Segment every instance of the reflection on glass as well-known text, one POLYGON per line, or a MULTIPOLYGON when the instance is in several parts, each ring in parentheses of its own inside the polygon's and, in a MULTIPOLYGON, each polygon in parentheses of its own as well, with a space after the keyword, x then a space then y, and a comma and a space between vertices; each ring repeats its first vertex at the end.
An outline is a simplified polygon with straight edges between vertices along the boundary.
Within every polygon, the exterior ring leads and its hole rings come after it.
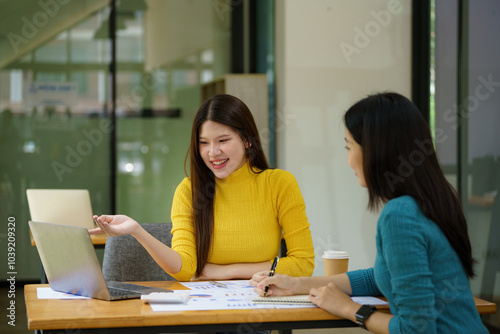
MULTIPOLYGON (((109 108, 111 45, 109 38, 109 0, 88 1, 71 1, 52 9, 51 15, 37 2, 28 6, 26 1, 3 1, 0 5, 4 20, 0 26, 0 155, 0 213, 2 217, 15 216, 19 223, 30 219, 25 194, 26 188, 89 188, 95 214, 110 213, 111 188, 110 139, 111 128, 109 108), (32 17, 48 18, 36 26, 32 17), (17 43, 10 40, 12 33, 17 34, 17 43)), ((117 90, 116 110, 117 160, 117 210, 142 222, 162 222, 170 220, 170 206, 175 188, 184 176, 184 163, 189 143, 192 119, 200 103, 200 84, 216 79, 229 72, 230 61, 230 8, 223 8, 210 1, 160 0, 117 0, 116 20, 117 62, 116 84, 117 90)), ((17 235, 20 241, 19 256, 26 260, 19 263, 17 279, 37 279, 39 263, 35 248, 28 245, 29 233, 26 224, 19 224, 17 235)))
MULTIPOLYGON (((107 88, 102 82, 109 65, 109 40, 94 40, 93 35, 103 14, 99 9, 107 6, 108 2, 96 0, 91 3, 83 2, 73 2, 51 8, 53 15, 49 15, 48 9, 38 3, 4 2, 0 4, 5 20, 0 28, 0 42, 2 49, 0 56, 0 164, 0 217, 16 217, 17 257, 23 261, 17 261, 18 280, 39 278, 39 261, 35 247, 31 247, 27 222, 30 218, 25 193, 27 188, 89 188, 93 208, 97 213, 108 212, 110 207, 109 119, 105 117, 105 104, 107 88), (13 45, 8 37, 15 33, 23 41, 13 45), (36 21, 37 17, 47 17, 45 21, 36 21)), ((0 236, 4 235, 6 224, 1 224, 0 236)))
MULTIPOLYGON (((461 194, 468 223, 474 258, 478 261, 475 267, 477 277, 470 282, 474 295, 498 303, 500 302, 500 245, 499 241, 500 229, 500 158, 500 137, 498 129, 500 122, 500 66, 497 58, 500 53, 500 43, 498 37, 500 30, 500 22, 494 14, 500 10, 500 3, 495 1, 469 2, 465 10, 468 20, 465 48, 468 56, 467 69, 462 73, 457 73, 457 48, 458 2, 447 2, 435 1, 436 38, 435 49, 436 68, 435 131, 442 131, 440 141, 436 140, 436 147, 444 169, 453 184, 462 179, 461 194), (457 97, 457 74, 469 79, 465 84, 466 95, 457 97), (460 165, 460 176, 457 172, 457 161, 460 165), (458 161, 459 152, 462 160, 458 161), (458 123, 460 115, 462 124, 458 123)), ((492 328, 500 329, 500 322, 496 316, 483 316, 483 320, 492 328)))
MULTIPOLYGON (((500 124, 500 66, 498 59, 500 52, 500 42, 498 38, 500 31, 500 23, 497 17, 491 14, 500 10, 500 3, 495 1, 469 2, 469 42, 468 95, 465 99, 468 110, 465 116, 467 127, 467 135, 463 138, 462 155, 467 158, 468 168, 464 168, 463 172, 468 180, 467 188, 467 199, 473 198, 476 202, 468 205, 465 210, 470 221, 475 223, 472 227, 474 238, 478 241, 476 257, 479 261, 477 268, 478 276, 473 285, 483 298, 500 302, 500 277, 498 273, 500 269, 500 197, 498 193, 500 189, 500 138, 498 128, 500 124)), ((500 323, 499 318, 490 316, 486 320, 500 329, 500 323)))
POLYGON ((146 1, 146 5, 136 9, 133 3, 128 2, 117 8, 119 25, 117 29, 118 66, 117 81, 117 144, 118 165, 117 211, 131 216, 141 222, 164 222, 170 220, 170 209, 174 191, 184 176, 184 162, 189 144, 192 120, 200 102, 200 84, 229 73, 230 12, 221 13, 210 1, 199 1, 189 2, 181 0, 161 1, 146 1))

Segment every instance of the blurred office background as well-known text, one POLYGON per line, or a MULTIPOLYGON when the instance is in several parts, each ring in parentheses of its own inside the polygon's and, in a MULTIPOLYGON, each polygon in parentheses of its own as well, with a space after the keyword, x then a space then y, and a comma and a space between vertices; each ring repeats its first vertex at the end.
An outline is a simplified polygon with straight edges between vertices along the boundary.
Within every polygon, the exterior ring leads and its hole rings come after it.
MULTIPOLYGON (((184 176, 184 162, 189 143, 192 118, 202 100, 202 86, 231 74, 266 74, 268 128, 261 128, 271 166, 288 170, 297 177, 305 199, 317 256, 315 275, 324 274, 320 256, 326 248, 340 248, 351 253, 350 270, 372 266, 375 254, 376 215, 366 211, 367 196, 346 163, 342 114, 353 102, 373 92, 394 90, 412 98, 431 124, 442 166, 453 185, 459 190, 468 220, 478 276, 470 282, 475 296, 500 302, 500 201, 497 194, 500 183, 500 38, 500 2, 493 0, 399 0, 189 0, 0 0, 0 268, 7 268, 7 223, 10 216, 16 220, 16 265, 18 281, 30 282, 39 279, 39 259, 35 248, 31 246, 27 222, 30 218, 25 192, 29 188, 89 188, 94 213, 126 213, 141 222, 169 222, 173 191, 184 176)), ((498 316, 484 317, 493 332, 498 325, 498 316)), ((0 270, 0 279, 5 280, 8 270, 0 270)))

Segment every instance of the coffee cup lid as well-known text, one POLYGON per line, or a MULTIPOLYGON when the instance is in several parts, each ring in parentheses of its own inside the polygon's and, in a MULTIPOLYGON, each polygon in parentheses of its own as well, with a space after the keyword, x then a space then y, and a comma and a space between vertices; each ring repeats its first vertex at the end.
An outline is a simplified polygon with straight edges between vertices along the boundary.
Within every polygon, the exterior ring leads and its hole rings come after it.
POLYGON ((349 258, 349 253, 345 251, 326 250, 325 250, 322 257, 328 259, 342 259, 349 258))

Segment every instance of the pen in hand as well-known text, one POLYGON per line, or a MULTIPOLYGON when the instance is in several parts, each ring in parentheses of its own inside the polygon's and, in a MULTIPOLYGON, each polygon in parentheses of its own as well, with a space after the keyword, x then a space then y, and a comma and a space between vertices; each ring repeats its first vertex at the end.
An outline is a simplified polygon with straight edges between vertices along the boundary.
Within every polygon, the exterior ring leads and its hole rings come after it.
MULTIPOLYGON (((279 257, 275 257, 274 261, 273 262, 269 273, 269 277, 270 277, 274 276, 275 270, 279 260, 279 257)), ((269 286, 266 286, 264 292, 264 296, 266 296, 269 289, 269 286)))

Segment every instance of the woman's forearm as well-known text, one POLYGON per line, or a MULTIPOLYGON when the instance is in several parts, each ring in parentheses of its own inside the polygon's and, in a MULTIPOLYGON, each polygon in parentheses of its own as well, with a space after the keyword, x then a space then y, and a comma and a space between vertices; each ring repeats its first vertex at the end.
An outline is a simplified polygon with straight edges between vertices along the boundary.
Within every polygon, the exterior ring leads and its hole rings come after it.
POLYGON ((347 274, 343 273, 344 274, 340 274, 329 276, 301 277, 297 277, 297 282, 294 294, 309 294, 309 290, 312 288, 318 288, 326 285, 331 282, 335 283, 345 294, 351 295, 352 293, 350 282, 347 274))
POLYGON ((267 261, 263 262, 255 263, 240 263, 221 265, 217 264, 209 263, 204 268, 201 276, 197 277, 197 279, 202 280, 208 280, 213 279, 218 280, 241 279, 250 279, 255 273, 260 271, 269 270, 271 266, 271 263, 267 261))
POLYGON ((228 267, 228 273, 231 279, 249 279, 257 272, 264 270, 270 270, 271 266, 271 262, 265 261, 266 262, 250 263, 239 263, 227 265, 228 267))
POLYGON ((142 228, 132 235, 138 240, 138 241, 147 251, 163 270, 165 270, 167 273, 174 274, 178 273, 182 267, 182 260, 180 256, 177 252, 161 242, 155 238, 142 228))

